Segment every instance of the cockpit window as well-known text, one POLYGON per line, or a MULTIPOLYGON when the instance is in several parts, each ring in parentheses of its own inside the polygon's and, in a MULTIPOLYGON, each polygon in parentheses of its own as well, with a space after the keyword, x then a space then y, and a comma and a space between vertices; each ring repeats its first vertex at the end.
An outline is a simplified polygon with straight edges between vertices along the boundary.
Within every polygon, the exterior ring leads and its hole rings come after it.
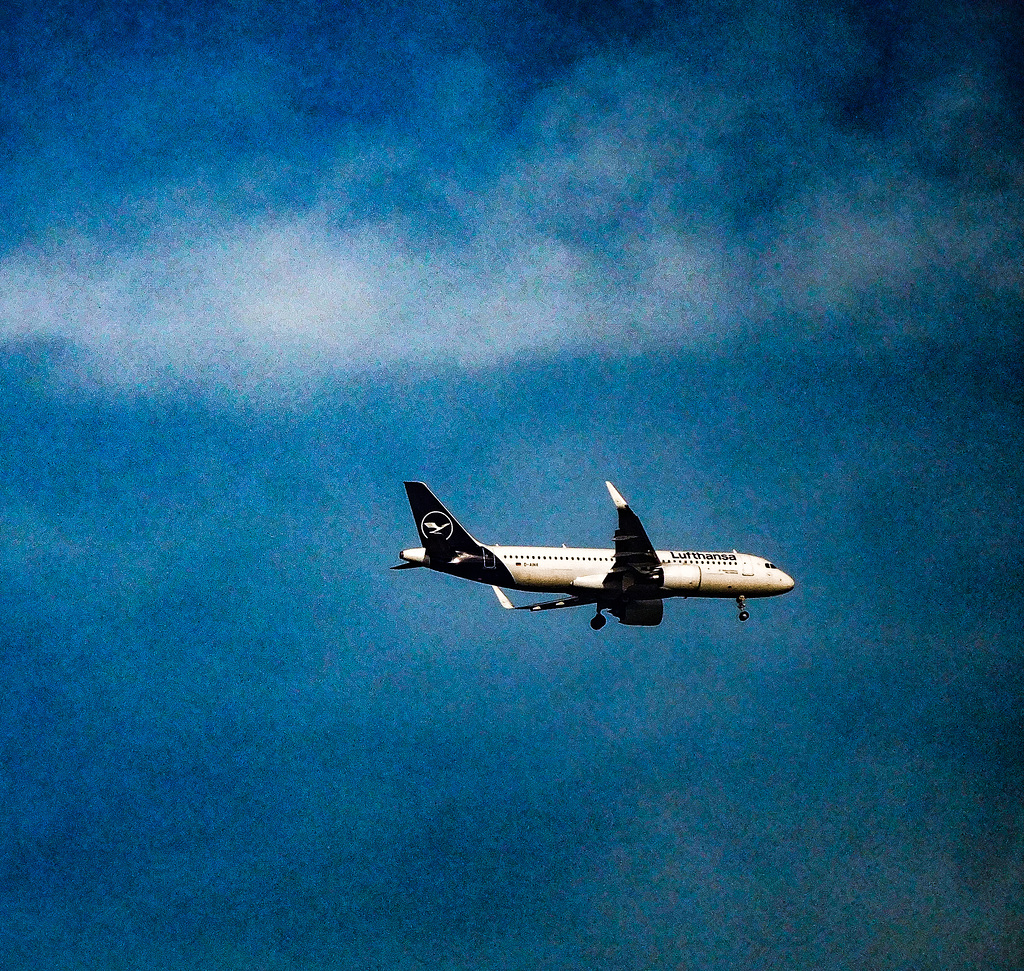
POLYGON ((775 565, 773 563, 767 562, 765 564, 766 568, 771 569, 776 569, 775 565))

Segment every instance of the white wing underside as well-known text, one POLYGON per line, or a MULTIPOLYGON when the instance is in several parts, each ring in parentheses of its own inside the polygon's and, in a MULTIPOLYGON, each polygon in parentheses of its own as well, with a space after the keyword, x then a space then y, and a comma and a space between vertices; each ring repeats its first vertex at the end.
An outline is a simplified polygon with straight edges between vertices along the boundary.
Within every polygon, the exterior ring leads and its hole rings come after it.
POLYGON ((524 610, 537 611, 580 606, 597 603, 596 598, 572 596, 550 601, 520 606, 514 605, 505 593, 499 587, 491 585, 502 607, 512 610, 524 610))

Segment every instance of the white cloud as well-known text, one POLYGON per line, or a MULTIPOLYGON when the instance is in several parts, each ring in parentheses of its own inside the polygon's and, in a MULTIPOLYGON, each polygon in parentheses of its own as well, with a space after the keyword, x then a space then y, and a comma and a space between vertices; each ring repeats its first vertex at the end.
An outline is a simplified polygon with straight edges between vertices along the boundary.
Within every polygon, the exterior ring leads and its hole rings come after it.
MULTIPOLYGON (((353 217, 340 203, 382 176, 438 181, 419 169, 415 146, 356 147, 357 161, 338 164, 339 182, 312 210, 238 222, 211 217, 183 238, 118 248, 83 239, 13 252, 0 263, 0 339, 67 338, 85 353, 77 362, 92 378, 145 387, 191 382, 292 383, 330 370, 384 367, 488 366, 517 357, 592 350, 629 353, 646 346, 711 347, 792 316, 791 338, 821 330, 799 323, 852 312, 866 300, 905 293, 935 278, 974 279, 1021 296, 1020 245, 1005 228, 1005 211, 1021 211, 1021 165, 1004 152, 998 179, 983 158, 993 140, 987 90, 976 79, 950 75, 896 138, 857 139, 822 118, 822 104, 800 105, 789 75, 741 75, 743 90, 688 75, 671 57, 648 55, 594 58, 536 98, 522 126, 517 153, 496 154, 496 172, 484 187, 441 186, 468 229, 459 243, 416 231, 416 211, 390 221, 353 217), (974 144, 950 133, 936 151, 962 155, 959 174, 936 176, 913 154, 953 116, 961 129, 975 125, 974 144), (758 192, 779 196, 759 210, 758 192)), ((856 341, 890 340, 920 330, 897 318, 855 321, 856 341)))

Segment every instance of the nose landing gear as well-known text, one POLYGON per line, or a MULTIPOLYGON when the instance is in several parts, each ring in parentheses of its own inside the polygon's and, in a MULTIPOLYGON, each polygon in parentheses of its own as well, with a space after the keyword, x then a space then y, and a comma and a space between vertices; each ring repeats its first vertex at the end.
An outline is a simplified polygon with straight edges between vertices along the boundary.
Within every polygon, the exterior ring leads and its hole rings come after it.
POLYGON ((736 598, 736 601, 739 612, 738 616, 740 621, 744 622, 748 620, 750 615, 746 608, 746 597, 742 595, 736 598))
POLYGON ((590 624, 591 628, 595 631, 601 630, 607 623, 607 619, 602 614, 599 607, 597 614, 591 619, 590 624))

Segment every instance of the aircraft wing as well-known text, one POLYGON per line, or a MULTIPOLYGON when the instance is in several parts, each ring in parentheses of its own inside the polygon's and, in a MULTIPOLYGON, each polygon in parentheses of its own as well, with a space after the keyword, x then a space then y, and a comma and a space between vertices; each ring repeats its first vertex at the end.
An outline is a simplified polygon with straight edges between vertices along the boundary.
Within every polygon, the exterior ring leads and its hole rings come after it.
POLYGON ((499 601, 505 609, 538 611, 585 605, 592 605, 597 602, 596 598, 571 596, 557 600, 521 606, 515 606, 498 586, 492 586, 499 601))
POLYGON ((618 527, 614 535, 615 551, 613 572, 621 572, 628 569, 632 569, 642 573, 647 573, 661 565, 652 543, 639 518, 630 508, 622 496, 611 483, 606 481, 606 485, 618 512, 618 527))

